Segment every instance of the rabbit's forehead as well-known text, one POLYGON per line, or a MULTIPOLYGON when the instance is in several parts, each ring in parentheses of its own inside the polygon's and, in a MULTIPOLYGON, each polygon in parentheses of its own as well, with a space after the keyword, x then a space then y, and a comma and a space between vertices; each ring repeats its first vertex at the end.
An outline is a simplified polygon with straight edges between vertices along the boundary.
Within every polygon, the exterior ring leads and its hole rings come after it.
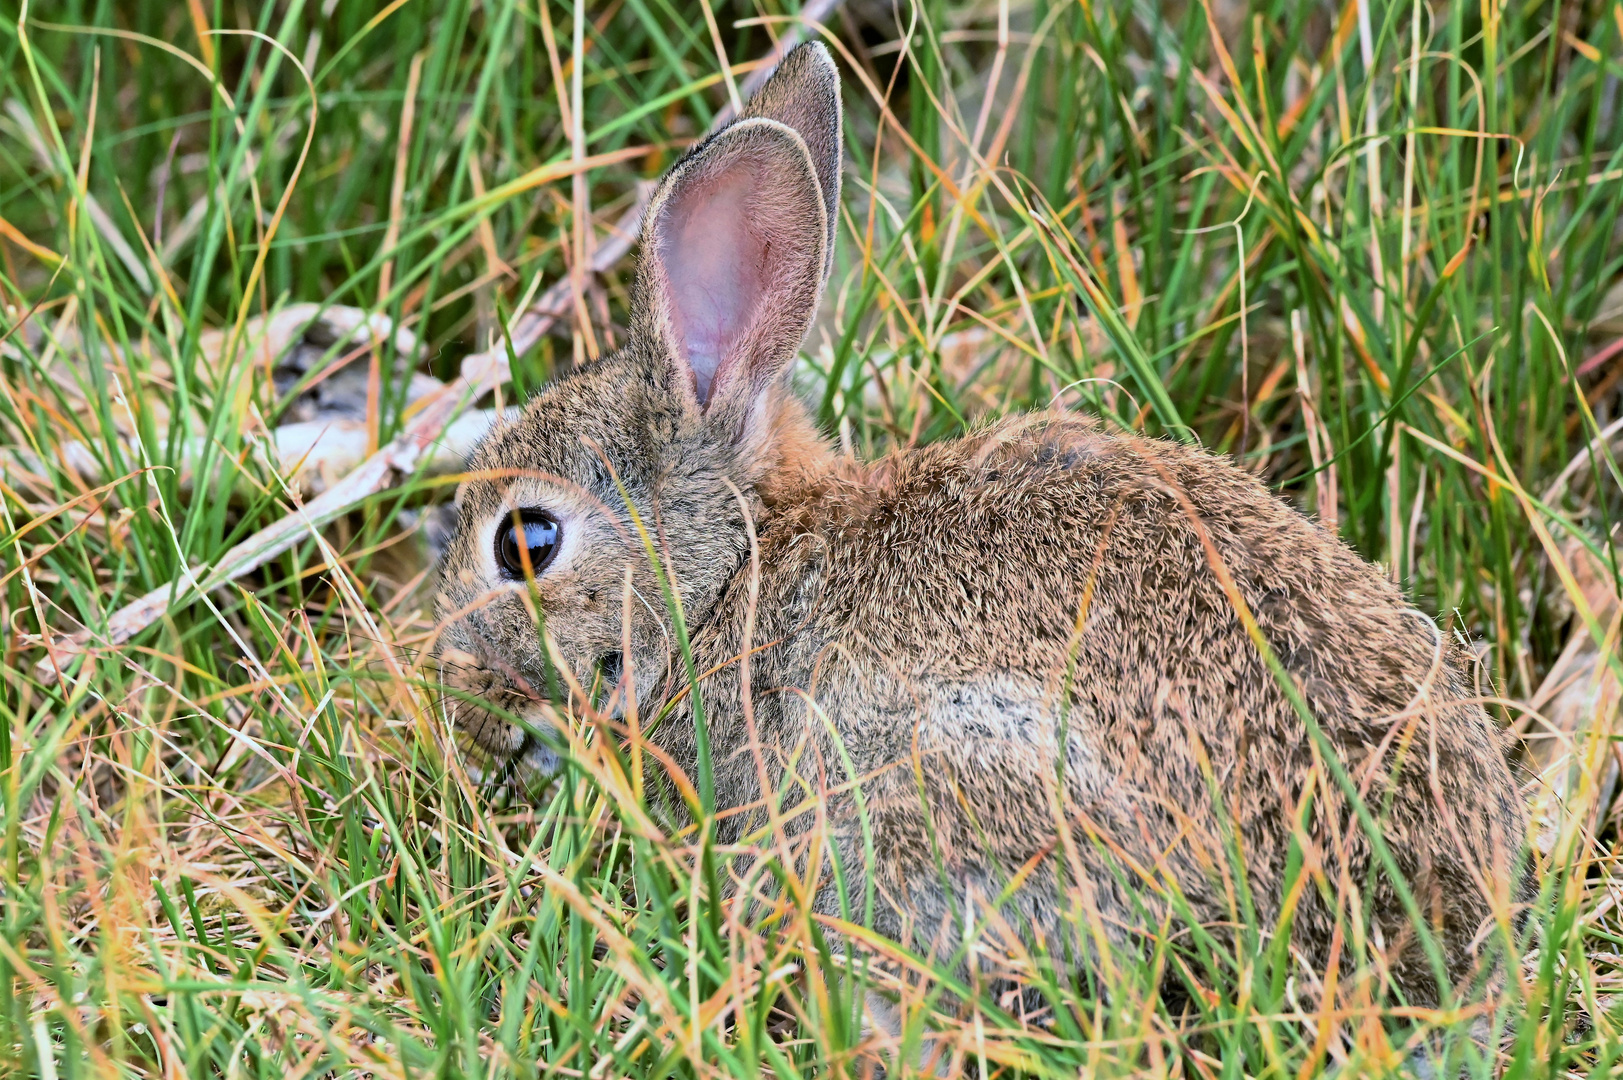
POLYGON ((572 408, 536 408, 552 404, 542 398, 533 403, 517 421, 492 430, 470 463, 470 470, 480 480, 480 487, 496 496, 510 486, 529 477, 557 480, 592 487, 605 472, 604 457, 614 453, 613 431, 605 431, 597 417, 572 408))
POLYGON ((494 429, 469 461, 470 479, 461 493, 463 515, 476 520, 531 507, 586 511, 589 506, 623 502, 622 487, 632 492, 643 489, 657 453, 648 443, 649 419, 640 403, 648 399, 629 380, 589 368, 559 381, 532 399, 518 419, 494 429))
POLYGON ((493 473, 509 470, 522 472, 535 471, 566 475, 572 479, 584 480, 594 458, 592 447, 600 442, 599 425, 589 411, 578 409, 570 399, 554 400, 547 391, 530 404, 518 420, 494 430, 482 446, 477 463, 480 469, 493 473))

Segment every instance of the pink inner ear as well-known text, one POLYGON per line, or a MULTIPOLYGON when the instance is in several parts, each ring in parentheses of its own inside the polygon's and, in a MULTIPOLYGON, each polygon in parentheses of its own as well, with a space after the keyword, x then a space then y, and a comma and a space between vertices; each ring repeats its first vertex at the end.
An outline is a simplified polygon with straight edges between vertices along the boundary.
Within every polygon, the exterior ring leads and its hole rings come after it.
POLYGON ((698 402, 706 405, 722 367, 756 318, 757 308, 766 289, 766 257, 769 241, 753 227, 757 178, 749 164, 740 164, 685 189, 667 208, 668 224, 661 237, 659 253, 666 271, 670 305, 677 341, 693 374, 698 402))

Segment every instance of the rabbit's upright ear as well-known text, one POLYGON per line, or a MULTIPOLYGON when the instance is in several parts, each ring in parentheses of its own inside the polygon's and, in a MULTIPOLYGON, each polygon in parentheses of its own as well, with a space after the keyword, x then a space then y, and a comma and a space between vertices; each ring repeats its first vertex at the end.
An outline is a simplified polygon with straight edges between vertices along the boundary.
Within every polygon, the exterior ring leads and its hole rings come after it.
POLYGON ((648 207, 638 286, 641 330, 668 359, 672 388, 705 414, 743 416, 752 400, 792 362, 815 314, 828 263, 832 211, 838 199, 839 121, 837 76, 824 50, 802 47, 791 53, 737 122, 707 140, 672 170, 648 207))
POLYGON ((806 145, 817 173, 827 215, 827 260, 832 261, 840 202, 842 150, 842 116, 839 73, 826 47, 819 42, 807 42, 793 49, 746 105, 741 116, 773 119, 797 131, 806 145))

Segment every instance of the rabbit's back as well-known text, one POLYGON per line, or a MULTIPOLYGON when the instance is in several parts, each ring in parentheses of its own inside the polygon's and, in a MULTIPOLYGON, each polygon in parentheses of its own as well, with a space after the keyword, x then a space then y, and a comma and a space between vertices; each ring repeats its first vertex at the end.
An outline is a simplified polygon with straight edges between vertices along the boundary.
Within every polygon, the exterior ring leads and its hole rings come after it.
MULTIPOLYGON (((706 694, 721 803, 736 808, 757 802, 763 763, 775 788, 792 772, 809 807, 822 795, 851 873, 869 872, 880 897, 879 930, 931 938, 966 892, 987 901, 1018 873, 1023 882, 1006 914, 1012 927, 1029 920, 1056 950, 1060 908, 1092 904, 1115 932, 1160 921, 1169 877, 1203 922, 1243 920, 1246 889, 1262 920, 1277 915, 1294 820, 1307 820, 1308 863, 1318 874, 1295 914, 1298 942, 1313 956, 1327 948, 1335 915, 1324 898, 1365 883, 1370 850, 1333 781, 1315 762, 1309 734, 1268 670, 1213 569, 1207 539, 1286 669, 1298 684, 1350 774, 1385 812, 1387 842, 1441 933, 1456 974, 1468 964, 1468 946, 1493 911, 1492 882, 1508 882, 1525 821, 1500 734, 1479 705, 1462 656, 1375 568, 1224 460, 1173 443, 1107 435, 1081 419, 1051 414, 1009 420, 962 439, 824 473, 762 520, 750 683, 761 762, 750 748, 735 667, 751 596, 748 569, 739 574, 696 641, 704 667, 722 667, 706 694), (853 788, 858 781, 875 852, 866 856, 853 788), (1061 896, 1060 878, 1085 880, 1084 895, 1061 896)), ((1381 878, 1364 903, 1396 950, 1394 972, 1412 997, 1435 994, 1396 897, 1381 878)), ((678 760, 691 760, 691 723, 665 728, 678 760)))

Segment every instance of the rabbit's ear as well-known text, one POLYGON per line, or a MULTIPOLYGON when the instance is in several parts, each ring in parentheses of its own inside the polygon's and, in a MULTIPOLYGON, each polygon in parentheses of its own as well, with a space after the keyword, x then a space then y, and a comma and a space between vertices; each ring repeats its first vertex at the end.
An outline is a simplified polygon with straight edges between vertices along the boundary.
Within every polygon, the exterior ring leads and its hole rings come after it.
POLYGON ((705 142, 671 171, 648 208, 638 286, 643 333, 657 340, 650 343, 669 360, 674 390, 707 414, 743 414, 759 392, 791 363, 815 315, 822 284, 827 242, 827 212, 816 170, 805 142, 793 128, 770 118, 744 118, 705 142))
POLYGON ((840 203, 842 147, 842 116, 839 73, 827 48, 820 42, 807 42, 791 50, 745 107, 741 116, 773 119, 795 130, 807 147, 816 170, 827 215, 827 238, 826 259, 832 262, 840 203))

